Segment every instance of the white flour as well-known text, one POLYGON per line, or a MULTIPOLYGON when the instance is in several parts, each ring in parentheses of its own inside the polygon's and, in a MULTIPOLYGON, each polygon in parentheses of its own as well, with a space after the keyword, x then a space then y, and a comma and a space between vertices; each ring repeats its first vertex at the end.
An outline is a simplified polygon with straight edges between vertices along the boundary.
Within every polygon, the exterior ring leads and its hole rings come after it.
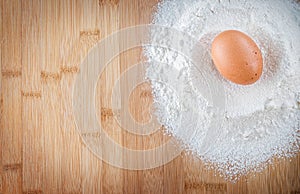
MULTIPOLYGON (((145 46, 145 53, 149 60, 149 65, 146 75, 151 82, 155 101, 156 113, 161 123, 167 128, 168 132, 183 142, 186 148, 211 165, 227 178, 232 180, 236 180, 250 171, 261 171, 275 157, 290 157, 299 151, 300 127, 300 5, 293 2, 281 0, 270 1, 198 0, 165 0, 160 3, 154 17, 153 24, 161 25, 173 28, 186 33, 200 41, 204 48, 196 59, 209 68, 211 77, 203 76, 196 70, 191 61, 171 49, 151 46, 145 46), (216 34, 227 29, 235 29, 244 32, 254 39, 262 51, 264 63, 263 75, 259 81, 252 85, 242 86, 231 83, 222 78, 216 70, 209 55, 211 41, 216 34), (212 118, 218 117, 212 109, 213 104, 203 95, 203 85, 213 79, 220 83, 224 89, 225 112, 222 116, 224 120, 222 127, 209 129, 212 118), (166 87, 168 83, 177 83, 175 88, 166 87), (207 144, 206 152, 203 152, 203 144, 207 144)), ((168 41, 168 35, 154 29, 152 33, 164 40, 168 41)), ((213 89, 213 85, 208 85, 213 89)))

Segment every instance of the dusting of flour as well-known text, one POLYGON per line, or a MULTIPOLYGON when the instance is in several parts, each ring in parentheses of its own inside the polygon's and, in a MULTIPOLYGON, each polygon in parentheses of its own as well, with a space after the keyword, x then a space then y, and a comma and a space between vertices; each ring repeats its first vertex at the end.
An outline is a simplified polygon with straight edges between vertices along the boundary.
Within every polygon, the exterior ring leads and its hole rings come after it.
MULTIPOLYGON (((216 116, 212 110, 213 104, 202 95, 201 79, 209 82, 210 77, 201 76, 190 60, 172 49, 149 46, 145 46, 145 53, 149 60, 149 64, 146 75, 151 82, 155 101, 156 113, 161 123, 167 128, 168 132, 183 142, 186 148, 206 162, 213 165, 216 169, 228 179, 235 180, 251 171, 261 171, 275 157, 290 157, 299 152, 300 126, 300 5, 292 1, 276 0, 272 1, 218 0, 164 0, 157 6, 157 11, 154 15, 153 24, 169 27, 186 33, 198 40, 205 48, 202 55, 197 58, 210 69, 210 73, 224 88, 225 111, 222 115, 224 121, 221 129, 216 129, 219 135, 208 139, 215 143, 209 144, 206 153, 202 150, 206 135, 215 132, 209 128, 212 118, 216 116), (236 85, 222 78, 215 69, 209 54, 211 41, 220 32, 229 29, 235 29, 246 33, 254 39, 263 53, 264 67, 261 79, 254 84, 246 86, 236 85), (175 88, 167 87, 167 83, 177 83, 175 88)), ((166 34, 154 30, 150 33, 160 36, 162 41, 168 39, 166 34)))

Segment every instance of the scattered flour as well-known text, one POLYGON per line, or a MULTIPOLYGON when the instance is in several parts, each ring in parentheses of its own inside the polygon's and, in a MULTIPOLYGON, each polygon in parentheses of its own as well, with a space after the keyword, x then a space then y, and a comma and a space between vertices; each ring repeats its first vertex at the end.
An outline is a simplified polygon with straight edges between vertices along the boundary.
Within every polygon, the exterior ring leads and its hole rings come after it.
MULTIPOLYGON (((290 157, 299 152, 300 128, 300 11, 300 5, 292 1, 276 0, 272 1, 220 0, 165 0, 158 4, 157 11, 154 15, 153 24, 169 27, 187 33, 201 43, 205 50, 199 52, 199 57, 195 53, 195 58, 209 69, 210 76, 201 75, 195 68, 202 69, 193 64, 192 60, 171 49, 154 46, 145 46, 144 51, 149 60, 149 64, 146 75, 151 82, 155 101, 156 113, 160 122, 166 127, 168 132, 183 142, 186 148, 217 170, 228 179, 235 180, 251 171, 261 171, 275 157, 290 157), (254 39, 262 51, 264 63, 263 75, 259 81, 252 85, 242 86, 234 84, 222 78, 214 67, 209 53, 211 42, 215 35, 227 29, 235 29, 244 32, 254 39), (224 112, 220 116, 212 109, 216 105, 204 95, 203 86, 214 79, 223 87, 224 97, 224 112), (221 126, 211 129, 212 119, 222 117, 221 126), (168 83, 175 83, 176 87, 168 87, 168 83)), ((162 41, 168 41, 168 35, 154 29, 151 34, 160 37, 162 41)), ((208 84, 209 89, 213 89, 215 85, 208 84)))

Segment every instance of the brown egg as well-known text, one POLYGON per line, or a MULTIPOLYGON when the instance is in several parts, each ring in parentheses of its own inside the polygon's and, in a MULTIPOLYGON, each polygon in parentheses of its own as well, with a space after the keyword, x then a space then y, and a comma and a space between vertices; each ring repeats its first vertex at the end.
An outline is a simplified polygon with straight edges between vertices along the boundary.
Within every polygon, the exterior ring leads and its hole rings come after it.
POLYGON ((229 30, 223 32, 216 36, 212 43, 211 53, 213 61, 218 71, 227 79, 235 83, 245 85, 251 84, 257 81, 260 77, 262 73, 263 65, 262 55, 260 50, 254 41, 250 37, 243 33, 239 31, 233 30, 229 30))

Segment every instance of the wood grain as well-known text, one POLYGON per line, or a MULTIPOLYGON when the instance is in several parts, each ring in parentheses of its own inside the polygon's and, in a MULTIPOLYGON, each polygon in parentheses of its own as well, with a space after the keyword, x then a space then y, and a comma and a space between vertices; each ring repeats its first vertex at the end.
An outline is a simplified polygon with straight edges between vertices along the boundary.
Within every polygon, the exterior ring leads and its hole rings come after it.
MULTIPOLYGON (((226 181, 211 170, 207 170, 200 160, 184 152, 172 161, 162 166, 152 169, 139 171, 120 169, 100 160, 83 142, 77 130, 72 108, 72 93, 75 79, 80 70, 80 64, 91 49, 97 42, 120 29, 136 25, 150 23, 152 14, 159 0, 75 0, 25 0, 0 0, 0 20, 1 24, 0 35, 0 67, 1 71, 0 78, 1 99, 0 108, 1 115, 0 148, 0 194, 23 193, 61 193, 65 194, 94 193, 230 193, 300 193, 300 154, 289 160, 279 159, 261 173, 254 173, 242 178, 236 183, 231 183, 226 181)), ((96 102, 99 119, 102 123, 105 131, 114 141, 123 146, 132 149, 149 149, 154 148, 168 141, 169 137, 163 135, 163 127, 158 131, 148 136, 133 135, 118 125, 113 116, 111 101, 112 89, 116 80, 130 67, 141 60, 142 51, 140 47, 122 53, 111 61, 99 78, 97 85, 96 102)), ((130 96, 130 112, 137 121, 143 122, 149 120, 149 115, 146 111, 152 103, 151 88, 146 83, 137 87, 130 96)), ((104 150, 105 154, 110 153, 112 157, 120 157, 125 164, 129 159, 122 153, 115 150, 104 150)), ((87 132, 82 136, 96 136, 99 134, 87 132)), ((116 50, 123 40, 115 40, 116 50)))

